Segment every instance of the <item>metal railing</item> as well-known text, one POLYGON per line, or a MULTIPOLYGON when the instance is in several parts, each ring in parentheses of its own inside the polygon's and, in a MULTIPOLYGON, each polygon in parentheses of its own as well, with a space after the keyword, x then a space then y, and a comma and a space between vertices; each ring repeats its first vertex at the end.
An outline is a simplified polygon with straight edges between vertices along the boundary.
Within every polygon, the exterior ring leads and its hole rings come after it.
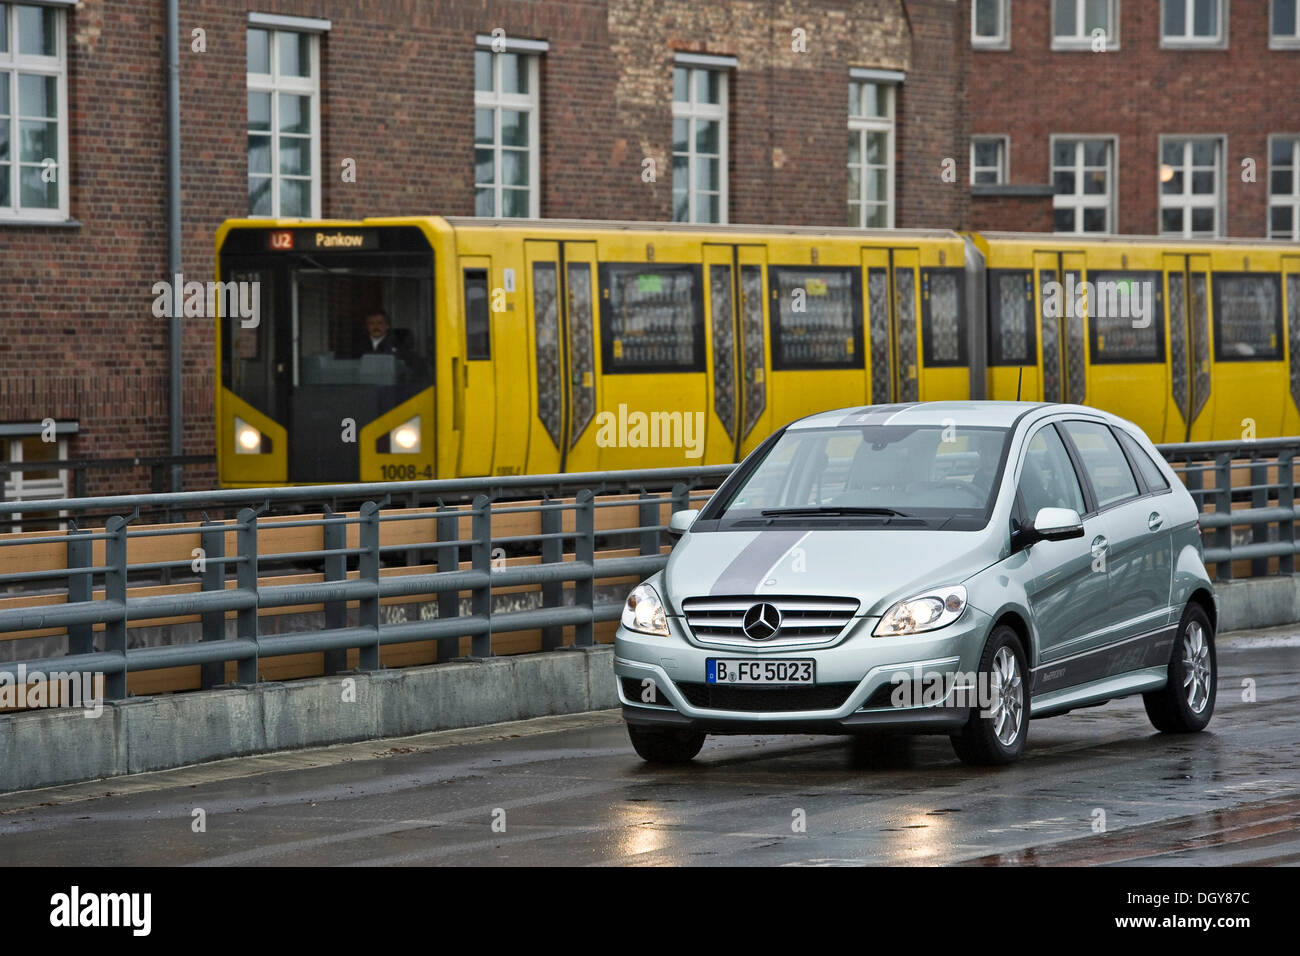
MULTIPOLYGON (((593 645, 596 625, 617 620, 626 588, 602 601, 598 581, 642 579, 665 566, 665 514, 704 501, 734 465, 680 469, 121 496, 41 502, 43 507, 68 514, 68 531, 0 536, 0 637, 66 635, 66 653, 23 659, 29 670, 103 673, 108 700, 127 696, 127 675, 199 664, 204 688, 225 682, 227 662, 233 662, 237 684, 259 681, 263 662, 291 655, 323 652, 325 674, 346 670, 351 650, 361 670, 380 668, 383 647, 435 641, 438 661, 457 657, 464 637, 474 659, 493 655, 493 635, 540 630, 542 650, 563 646, 568 628, 577 647, 593 645), (128 626, 180 620, 201 622, 201 640, 128 647, 128 626), (291 609, 323 610, 323 626, 287 633, 266 633, 262 616, 291 609), (414 601, 431 612, 414 620, 385 621, 380 605, 414 601), (500 597, 524 589, 540 602, 537 607, 501 607, 500 597), (141 524, 145 512, 196 516, 181 525, 141 524), (141 587, 173 573, 192 579, 173 586, 141 587), (93 515, 108 515, 101 529, 76 526, 93 515), (35 547, 50 560, 45 564, 26 557, 35 547), (360 501, 354 511, 338 510, 347 501, 360 501), (25 557, 6 561, 6 551, 25 557)), ((1300 438, 1160 446, 1199 504, 1206 559, 1221 582, 1242 574, 1295 573, 1295 460, 1300 438)), ((31 508, 31 503, 0 503, 0 522, 6 513, 31 508)))

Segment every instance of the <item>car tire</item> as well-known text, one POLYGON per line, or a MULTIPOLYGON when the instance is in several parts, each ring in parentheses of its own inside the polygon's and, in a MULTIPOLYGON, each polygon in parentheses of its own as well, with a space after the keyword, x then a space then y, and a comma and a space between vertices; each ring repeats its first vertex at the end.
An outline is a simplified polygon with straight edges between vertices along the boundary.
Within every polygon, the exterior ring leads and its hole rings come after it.
POLYGON ((685 730, 650 728, 630 724, 626 727, 635 752, 645 761, 656 764, 688 764, 701 750, 706 738, 706 733, 685 730))
POLYGON ((1009 764, 1019 757, 1027 737, 1029 718, 1027 692, 1027 671, 1025 654, 1018 635, 1011 627, 1003 625, 994 629, 986 644, 978 668, 980 686, 999 691, 996 698, 986 710, 981 699, 980 705, 972 709, 969 720, 960 732, 949 737, 955 752, 964 763, 983 766, 1009 764), (1004 693, 1003 688, 1008 686, 1012 692, 1004 693))
POLYGON ((1146 711, 1155 728, 1162 733, 1195 733, 1204 729, 1212 718, 1217 694, 1217 657, 1214 641, 1214 630, 1205 611, 1198 604, 1190 603, 1185 610, 1176 635, 1168 668, 1168 679, 1165 688, 1142 695, 1146 711))

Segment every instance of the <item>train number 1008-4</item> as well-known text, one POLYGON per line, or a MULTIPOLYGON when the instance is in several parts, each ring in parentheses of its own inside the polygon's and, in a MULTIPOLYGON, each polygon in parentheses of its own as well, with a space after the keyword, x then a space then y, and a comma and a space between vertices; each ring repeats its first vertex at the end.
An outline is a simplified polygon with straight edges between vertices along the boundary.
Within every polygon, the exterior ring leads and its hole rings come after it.
POLYGON ((381 465, 381 472, 383 480, 414 480, 420 478, 433 478, 432 466, 426 466, 418 472, 415 465, 381 465))

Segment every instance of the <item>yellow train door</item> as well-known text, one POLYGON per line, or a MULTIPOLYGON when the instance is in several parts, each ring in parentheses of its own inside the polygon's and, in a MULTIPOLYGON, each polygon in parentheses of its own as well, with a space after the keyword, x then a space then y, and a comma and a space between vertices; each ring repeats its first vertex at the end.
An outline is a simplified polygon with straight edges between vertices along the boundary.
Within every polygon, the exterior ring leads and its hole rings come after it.
POLYGON ((1208 297, 1209 256, 1203 255, 1164 254, 1165 298, 1168 306, 1171 383, 1170 409, 1166 418, 1167 424, 1162 439, 1152 435, 1153 440, 1171 442, 1208 440, 1213 430, 1212 386, 1213 382, 1209 324, 1208 297))
POLYGON ((1285 358, 1285 337, 1283 327, 1283 287, 1280 258, 1275 255, 1267 262, 1264 255, 1222 251, 1212 253, 1209 295, 1212 367, 1215 395, 1213 410, 1213 430, 1204 438, 1216 440, 1275 437, 1282 434, 1284 396, 1289 392, 1289 373, 1285 358))
POLYGON ((598 316, 596 243, 591 241, 562 243, 561 300, 564 306, 562 316, 562 338, 565 356, 565 398, 561 469, 570 472, 598 470, 601 466, 595 419, 600 403, 599 355, 600 345, 598 316))
POLYGON ((703 464, 738 462, 770 432, 770 427, 759 427, 768 420, 766 388, 768 361, 764 329, 763 265, 766 259, 765 248, 757 245, 733 245, 706 243, 702 249, 705 267, 706 311, 709 336, 710 406, 708 414, 708 440, 703 464))
POLYGON ((491 258, 483 256, 461 256, 460 261, 460 313, 463 318, 464 337, 461 343, 461 355, 453 360, 453 386, 456 390, 455 425, 460 437, 460 444, 456 474, 463 477, 488 475, 492 473, 496 417, 496 384, 494 363, 492 359, 492 303, 491 258))
MULTIPOLYGON (((918 361, 918 395, 922 401, 965 400, 971 398, 971 345, 969 331, 973 303, 966 302, 966 272, 962 263, 951 264, 947 260, 946 250, 938 249, 938 263, 921 264, 919 268, 918 303, 920 338, 918 361)), ((933 256, 935 250, 927 250, 928 256, 933 256)))
POLYGON ((919 251, 914 249, 862 247, 861 261, 866 291, 867 314, 866 319, 870 373, 868 400, 873 405, 948 397, 929 387, 924 374, 924 360, 920 334, 923 293, 919 251))
POLYGON ((1300 435, 1300 256, 1283 256, 1283 265, 1288 367, 1289 371, 1289 393, 1292 401, 1286 403, 1282 426, 1282 435, 1300 435))
MULTIPOLYGON (((1034 285, 1039 321, 1041 401, 1085 404, 1088 392, 1086 348, 1086 308, 1080 308, 1077 291, 1086 274, 1084 254, 1077 252, 1035 251, 1034 256, 1034 285)), ((1036 400, 1029 390, 1030 376, 1026 376, 1021 400, 1036 400)))
POLYGON ((527 367, 522 371, 530 386, 529 440, 526 474, 553 474, 562 470, 562 453, 565 442, 564 424, 567 399, 565 364, 565 352, 563 348, 560 243, 552 241, 526 240, 524 244, 525 265, 522 285, 524 306, 527 317, 527 367))
POLYGON ((737 446, 733 460, 740 461, 773 431, 775 426, 768 387, 771 375, 771 355, 766 331, 768 327, 766 269, 767 256, 765 246, 735 246, 737 321, 737 358, 740 371, 737 446))

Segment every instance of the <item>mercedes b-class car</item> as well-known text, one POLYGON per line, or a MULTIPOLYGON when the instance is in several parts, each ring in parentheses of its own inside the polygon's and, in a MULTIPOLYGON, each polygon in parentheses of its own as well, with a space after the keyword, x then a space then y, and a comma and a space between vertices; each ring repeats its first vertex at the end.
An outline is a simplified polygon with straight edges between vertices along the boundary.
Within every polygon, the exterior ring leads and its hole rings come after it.
POLYGON ((948 734, 960 759, 973 764, 1005 764, 1022 753, 1031 717, 1046 717, 1140 693, 1153 726, 1164 732, 1195 732, 1207 726, 1215 706, 1217 601, 1203 563, 1196 504, 1174 473, 1136 425, 1083 406, 1002 402, 945 402, 863 407, 823 413, 794 422, 770 437, 731 474, 701 511, 675 512, 669 530, 681 535, 664 569, 631 591, 617 632, 614 666, 626 724, 636 752, 647 761, 674 763, 693 759, 710 733, 948 734))

